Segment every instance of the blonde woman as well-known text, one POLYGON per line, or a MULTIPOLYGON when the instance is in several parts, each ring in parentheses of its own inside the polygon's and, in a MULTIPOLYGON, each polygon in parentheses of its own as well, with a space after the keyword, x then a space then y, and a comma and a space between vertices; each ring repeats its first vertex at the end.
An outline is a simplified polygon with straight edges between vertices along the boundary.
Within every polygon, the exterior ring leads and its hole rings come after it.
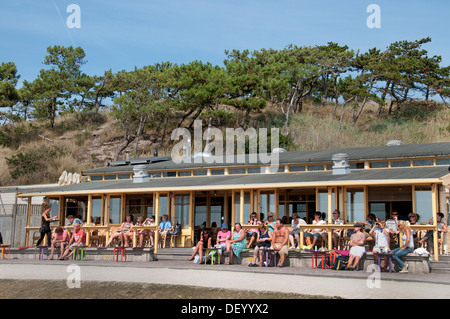
POLYGON ((408 265, 403 262, 401 258, 402 257, 414 251, 414 242, 412 232, 407 221, 398 221, 397 225, 400 232, 402 232, 402 240, 403 246, 397 248, 392 251, 393 257, 399 264, 401 268, 400 273, 408 273, 408 265))

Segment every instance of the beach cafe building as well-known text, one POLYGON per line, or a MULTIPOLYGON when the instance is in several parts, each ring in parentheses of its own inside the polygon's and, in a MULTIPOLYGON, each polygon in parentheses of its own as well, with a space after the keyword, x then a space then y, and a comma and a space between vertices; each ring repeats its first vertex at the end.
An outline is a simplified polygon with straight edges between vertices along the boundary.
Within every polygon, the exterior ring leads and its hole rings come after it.
MULTIPOLYGON (((110 162, 108 166, 81 172, 89 181, 65 186, 23 191, 17 196, 28 198, 29 204, 34 196, 44 196, 46 203, 52 206, 52 215, 59 214, 59 225, 66 225, 68 215, 80 216, 84 220, 92 220, 96 226, 85 226, 87 230, 99 229, 108 230, 113 226, 119 226, 128 214, 133 215, 135 222, 140 215, 146 218, 154 215, 157 226, 147 226, 156 230, 162 215, 167 214, 172 224, 181 223, 183 233, 176 238, 177 245, 185 247, 193 246, 201 228, 217 230, 223 222, 231 226, 238 222, 245 225, 253 211, 266 220, 268 212, 273 212, 276 219, 296 213, 310 225, 315 211, 326 213, 326 219, 331 225, 333 209, 338 209, 346 223, 342 228, 352 228, 354 221, 365 221, 370 212, 380 219, 389 219, 392 211, 398 211, 401 219, 406 219, 411 211, 420 215, 419 225, 412 226, 424 230, 435 230, 435 247, 437 247, 436 214, 441 211, 447 224, 449 202, 448 191, 450 187, 450 143, 431 143, 433 144, 402 145, 310 151, 287 152, 282 149, 278 154, 279 165, 275 168, 260 162, 250 162, 248 156, 241 162, 230 163, 203 158, 201 163, 176 163, 169 157, 150 157, 110 162)), ((28 212, 25 242, 29 243, 30 233, 39 229, 40 218, 34 218, 32 223, 28 212)), ((328 244, 331 248, 331 235, 328 244)))

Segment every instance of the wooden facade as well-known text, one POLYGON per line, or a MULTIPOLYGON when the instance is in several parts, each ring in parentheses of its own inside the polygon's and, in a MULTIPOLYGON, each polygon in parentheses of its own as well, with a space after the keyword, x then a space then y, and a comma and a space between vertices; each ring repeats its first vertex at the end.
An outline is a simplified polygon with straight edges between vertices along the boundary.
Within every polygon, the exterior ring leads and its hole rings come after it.
MULTIPOLYGON (((356 163, 347 175, 333 175, 333 163, 320 158, 315 161, 312 155, 307 163, 295 162, 296 153, 289 153, 289 162, 280 161, 280 168, 275 172, 269 172, 265 165, 235 164, 208 166, 203 165, 185 167, 167 162, 164 167, 148 163, 146 171, 150 177, 148 182, 133 183, 133 165, 114 166, 103 168, 100 173, 95 170, 83 173, 89 177, 89 182, 43 190, 22 192, 19 196, 28 197, 30 204, 33 196, 46 196, 46 202, 54 207, 52 215, 59 214, 60 226, 64 226, 67 215, 79 215, 83 220, 95 222, 95 226, 86 226, 86 230, 105 229, 120 225, 128 214, 133 215, 136 222, 138 216, 149 217, 153 215, 158 222, 163 214, 167 214, 172 224, 182 223, 182 235, 178 237, 179 245, 190 246, 194 244, 197 231, 203 228, 218 229, 223 222, 231 226, 238 222, 245 226, 252 211, 266 220, 268 212, 274 212, 275 218, 290 217, 295 212, 310 224, 315 211, 325 212, 328 223, 332 221, 331 211, 338 209, 346 223, 342 228, 351 228, 355 221, 365 221, 371 212, 381 219, 389 219, 392 211, 397 209, 402 219, 413 211, 421 216, 419 225, 412 227, 423 230, 435 230, 434 245, 438 248, 436 216, 437 212, 448 213, 448 189, 450 185, 450 176, 448 169, 450 162, 450 143, 429 144, 430 149, 406 157, 399 146, 388 150, 390 158, 382 157, 368 160, 349 156, 349 164, 356 163), (206 174, 193 174, 204 169, 206 174)), ((29 215, 27 231, 38 229, 39 225, 30 225, 29 215)), ((357 154, 364 154, 365 148, 360 148, 357 154)), ((351 153, 352 149, 334 151, 351 153)), ((297 152, 301 158, 305 152, 297 152)), ((331 235, 328 244, 331 249, 331 235)))

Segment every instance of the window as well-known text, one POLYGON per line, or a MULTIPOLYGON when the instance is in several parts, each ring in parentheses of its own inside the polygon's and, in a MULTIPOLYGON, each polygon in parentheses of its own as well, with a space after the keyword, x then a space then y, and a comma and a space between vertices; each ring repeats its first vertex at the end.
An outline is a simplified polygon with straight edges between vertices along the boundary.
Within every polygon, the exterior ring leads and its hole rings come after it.
POLYGON ((194 172, 193 170, 193 175, 196 176, 206 176, 207 174, 207 170, 195 170, 194 172))
POLYGON ((118 177, 118 179, 131 179, 130 174, 119 174, 118 177))
POLYGON ((153 172, 149 174, 149 177, 152 178, 161 178, 162 174, 161 172, 153 172))
POLYGON ((346 205, 347 217, 348 222, 364 221, 364 193, 363 189, 347 189, 347 195, 346 199, 347 201, 346 205))
POLYGON ((115 174, 109 174, 111 175, 106 175, 104 176, 104 180, 116 180, 117 178, 115 174))
POLYGON ((305 171, 305 165, 291 165, 289 168, 289 170, 290 172, 305 171))
POLYGON ((384 162, 370 162, 370 168, 387 168, 389 167, 389 163, 386 161, 382 161, 384 162))
POLYGON ((317 171, 324 170, 324 165, 308 165, 308 171, 317 171))
POLYGON ((91 216, 95 224, 98 225, 102 224, 101 218, 102 214, 102 197, 93 197, 91 201, 91 216))
POLYGON ((265 168, 263 167, 251 167, 247 169, 248 174, 258 174, 263 173, 265 172, 265 168))
POLYGON ((409 160, 402 160, 400 161, 391 161, 391 166, 392 168, 399 167, 410 167, 411 165, 411 161, 409 160))
POLYGON ((178 176, 181 177, 188 177, 192 176, 192 171, 178 171, 178 176))
POLYGON ((423 159, 421 160, 413 160, 413 166, 433 166, 434 164, 434 160, 432 159, 423 159))
POLYGON ((103 180, 103 176, 101 175, 94 175, 90 177, 90 180, 93 181, 101 181, 103 180))
POLYGON ((224 175, 224 169, 211 169, 211 175, 224 175))
POLYGON ((241 205, 240 200, 240 192, 238 191, 239 192, 234 192, 235 207, 235 218, 234 222, 241 222, 241 224, 246 224, 246 223, 250 218, 249 219, 250 213, 250 192, 244 192, 244 201, 242 204, 244 208, 244 215, 243 220, 241 220, 240 215, 240 209, 241 205))
POLYGON ((188 195, 176 195, 175 198, 175 218, 174 223, 181 223, 183 229, 184 228, 188 228, 189 226, 189 208, 190 196, 188 195))
POLYGON ((432 218, 432 192, 430 186, 414 186, 414 197, 415 211, 420 217, 420 221, 425 222, 432 218))
POLYGON ((450 158, 437 158, 436 161, 436 165, 450 165, 450 158))
POLYGON ((109 223, 112 224, 117 224, 121 223, 120 219, 121 209, 121 197, 110 197, 109 212, 109 223))
POLYGON ((166 177, 176 177, 176 172, 174 171, 170 171, 172 172, 163 172, 163 176, 166 177))
POLYGON ((246 169, 244 168, 231 168, 227 170, 230 175, 237 174, 246 174, 246 169))
POLYGON ((349 163, 350 167, 350 169, 364 169, 364 162, 360 162, 356 163, 349 163))

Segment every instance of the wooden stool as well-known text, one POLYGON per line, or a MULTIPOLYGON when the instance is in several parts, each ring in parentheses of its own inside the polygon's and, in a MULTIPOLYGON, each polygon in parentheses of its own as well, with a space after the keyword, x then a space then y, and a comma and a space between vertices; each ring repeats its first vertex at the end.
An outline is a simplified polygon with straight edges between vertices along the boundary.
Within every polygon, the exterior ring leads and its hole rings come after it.
POLYGON ((1 253, 1 260, 3 260, 5 256, 5 251, 7 247, 8 250, 8 259, 10 259, 10 245, 0 245, 1 253))
POLYGON ((116 247, 114 248, 113 257, 113 261, 114 261, 118 262, 119 252, 120 250, 121 258, 121 262, 123 262, 123 258, 125 255, 125 263, 127 260, 127 251, 125 247, 116 247))
POLYGON ((47 260, 48 260, 49 256, 48 246, 38 246, 36 247, 35 248, 35 260, 36 258, 38 249, 39 251, 39 258, 37 259, 41 260, 42 259, 43 261, 44 250, 47 256, 47 260))
POLYGON ((75 246, 74 249, 72 257, 73 260, 82 260, 80 261, 86 260, 86 247, 82 246, 75 246))

